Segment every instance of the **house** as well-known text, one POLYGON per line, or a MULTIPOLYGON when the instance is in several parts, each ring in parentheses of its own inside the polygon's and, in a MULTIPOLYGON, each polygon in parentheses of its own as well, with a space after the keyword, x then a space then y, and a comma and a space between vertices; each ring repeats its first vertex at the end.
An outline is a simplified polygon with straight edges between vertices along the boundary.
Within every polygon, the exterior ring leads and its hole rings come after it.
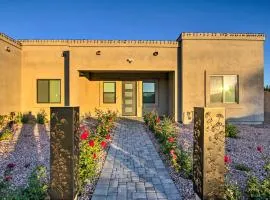
POLYGON ((116 110, 122 116, 133 116, 142 117, 143 113, 155 109, 162 115, 171 115, 178 121, 189 123, 193 118, 193 107, 197 106, 220 107, 226 107, 226 118, 232 121, 244 123, 262 123, 264 119, 264 34, 200 33, 182 33, 176 41, 116 40, 17 40, 0 33, 0 114, 16 111, 25 112, 31 111, 35 113, 42 109, 49 111, 49 106, 80 106, 80 113, 90 112, 94 113, 95 108, 116 110))

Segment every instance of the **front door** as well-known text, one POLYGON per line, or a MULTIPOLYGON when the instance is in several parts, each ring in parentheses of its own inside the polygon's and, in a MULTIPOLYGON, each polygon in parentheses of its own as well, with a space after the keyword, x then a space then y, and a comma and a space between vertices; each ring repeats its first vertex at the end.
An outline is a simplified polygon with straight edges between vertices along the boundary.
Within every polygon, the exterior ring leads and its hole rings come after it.
POLYGON ((122 109, 122 115, 125 116, 136 116, 137 98, 136 91, 136 81, 123 81, 122 84, 122 102, 123 100, 122 109))

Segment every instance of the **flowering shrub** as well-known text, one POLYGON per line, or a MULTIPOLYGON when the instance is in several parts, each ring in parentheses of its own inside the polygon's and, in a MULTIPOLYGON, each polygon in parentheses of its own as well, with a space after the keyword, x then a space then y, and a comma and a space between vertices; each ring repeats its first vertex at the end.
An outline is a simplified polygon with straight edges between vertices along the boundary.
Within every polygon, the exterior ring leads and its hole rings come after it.
POLYGON ((265 155, 263 151, 263 147, 262 146, 258 146, 257 149, 258 153, 260 153, 264 162, 264 169, 265 171, 264 178, 260 180, 255 176, 250 174, 247 182, 246 192, 248 196, 249 199, 257 199, 255 200, 269 199, 270 197, 270 160, 269 156, 265 155))
POLYGON ((97 118, 98 123, 96 127, 92 129, 86 126, 81 126, 80 145, 79 171, 80 190, 85 185, 87 181, 91 181, 95 179, 97 175, 97 171, 98 165, 103 158, 109 142, 111 141, 111 136, 110 134, 114 126, 114 122, 116 119, 116 113, 111 111, 104 112, 100 110, 96 110, 97 118))
POLYGON ((157 112, 152 111, 152 112, 147 113, 143 116, 145 123, 154 134, 157 139, 161 145, 161 148, 164 154, 168 156, 174 169, 177 171, 181 171, 185 177, 186 177, 190 178, 192 173, 192 157, 189 153, 185 152, 182 148, 177 145, 176 139, 175 124, 173 120, 167 117, 164 117, 162 121, 160 118, 157 112))
POLYGON ((12 182, 12 171, 15 166, 17 166, 13 163, 9 163, 11 164, 8 164, 4 173, 4 177, 0 180, 0 195, 1 199, 20 200, 36 199, 39 200, 48 198, 48 192, 47 194, 48 187, 46 179, 46 168, 42 166, 39 166, 33 170, 31 174, 28 179, 28 182, 27 187, 23 188, 17 188, 11 187, 12 185, 11 180, 12 182))
POLYGON ((231 162, 232 164, 232 159, 227 155, 224 156, 225 168, 225 199, 228 200, 240 200, 242 196, 242 194, 239 188, 236 184, 233 184, 229 183, 229 176, 228 178, 229 172, 229 166, 231 162))

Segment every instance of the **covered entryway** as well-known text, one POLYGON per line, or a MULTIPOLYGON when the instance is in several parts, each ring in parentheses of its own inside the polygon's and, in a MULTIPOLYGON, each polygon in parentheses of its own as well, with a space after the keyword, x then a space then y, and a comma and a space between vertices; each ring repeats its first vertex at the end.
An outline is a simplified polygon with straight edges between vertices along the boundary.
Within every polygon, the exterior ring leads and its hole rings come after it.
POLYGON ((84 71, 79 71, 80 73, 78 84, 79 91, 78 92, 78 101, 82 113, 89 112, 94 115, 96 108, 104 110, 112 110, 117 112, 119 116, 142 117, 143 113, 155 110, 161 115, 165 115, 175 117, 175 104, 176 100, 175 73, 174 71, 94 71, 90 70, 88 71, 82 70, 84 71))

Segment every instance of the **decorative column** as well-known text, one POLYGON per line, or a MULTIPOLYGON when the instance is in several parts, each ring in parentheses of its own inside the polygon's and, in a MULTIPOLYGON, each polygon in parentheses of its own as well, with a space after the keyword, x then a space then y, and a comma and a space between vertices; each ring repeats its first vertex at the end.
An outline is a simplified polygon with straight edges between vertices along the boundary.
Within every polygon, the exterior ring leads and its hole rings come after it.
POLYGON ((224 162, 225 148, 225 108, 218 108, 194 107, 194 137, 193 160, 193 182, 194 190, 198 196, 202 199, 224 199, 224 172, 225 166, 224 162))
POLYGON ((51 199, 69 199, 71 200, 76 198, 78 186, 78 173, 79 151, 79 107, 51 107, 50 112, 51 112, 50 131, 51 136, 50 139, 50 195, 51 199))

